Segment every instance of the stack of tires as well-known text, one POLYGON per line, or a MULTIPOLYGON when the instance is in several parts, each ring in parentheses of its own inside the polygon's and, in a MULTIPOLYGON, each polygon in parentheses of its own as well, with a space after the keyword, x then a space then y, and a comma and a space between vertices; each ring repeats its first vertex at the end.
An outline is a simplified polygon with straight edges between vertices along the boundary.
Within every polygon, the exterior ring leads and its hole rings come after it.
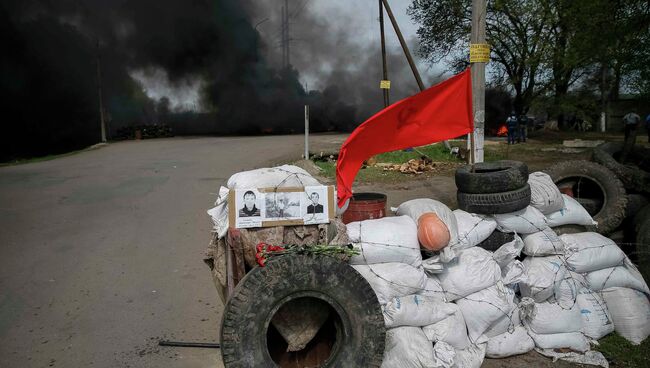
MULTIPOLYGON (((531 202, 531 191, 528 181, 529 174, 527 164, 517 161, 502 160, 500 161, 479 163, 458 168, 455 174, 455 180, 457 188, 457 199, 459 208, 464 211, 477 214, 501 214, 514 212, 526 208, 531 202)), ((494 251, 502 245, 513 240, 513 234, 498 231, 494 231, 480 246, 488 250, 494 251)))

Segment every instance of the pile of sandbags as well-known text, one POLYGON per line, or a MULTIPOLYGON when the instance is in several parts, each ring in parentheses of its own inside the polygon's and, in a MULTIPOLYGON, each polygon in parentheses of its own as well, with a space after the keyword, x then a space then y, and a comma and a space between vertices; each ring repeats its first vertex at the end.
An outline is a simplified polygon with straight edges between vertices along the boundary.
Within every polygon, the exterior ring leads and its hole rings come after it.
POLYGON ((548 356, 580 362, 607 365, 601 353, 591 350, 592 343, 614 331, 637 345, 650 335, 650 291, 639 272, 613 240, 593 232, 558 235, 552 227, 564 225, 594 225, 593 220, 577 201, 560 193, 544 173, 531 173, 529 183, 532 192, 530 206, 512 213, 488 215, 450 209, 440 202, 430 199, 419 199, 406 202, 397 208, 397 217, 348 224, 348 235, 362 254, 351 259, 353 266, 369 281, 383 307, 388 333, 384 367, 479 367, 485 357, 501 358, 524 353, 534 349, 548 356), (435 252, 428 250, 417 237, 421 217, 434 212, 450 232, 446 246, 435 252), (482 243, 497 231, 511 234, 513 240, 503 244, 493 252, 482 248, 482 243), (570 349, 560 354, 554 349, 570 349))

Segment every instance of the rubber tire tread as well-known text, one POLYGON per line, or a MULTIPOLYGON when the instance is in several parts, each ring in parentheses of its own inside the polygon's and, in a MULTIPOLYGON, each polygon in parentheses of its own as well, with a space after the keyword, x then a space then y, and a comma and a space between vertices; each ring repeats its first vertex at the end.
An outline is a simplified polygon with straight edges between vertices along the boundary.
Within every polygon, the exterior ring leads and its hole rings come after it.
POLYGON ((584 177, 596 182, 604 189, 604 199, 602 211, 592 218, 599 224, 596 226, 587 226, 588 231, 593 231, 606 235, 616 230, 621 224, 625 218, 627 203, 627 196, 623 184, 612 171, 597 163, 588 161, 578 160, 557 163, 543 171, 551 176, 552 180, 556 183, 564 179, 572 177, 584 177))
POLYGON ((383 359, 386 333, 384 318, 376 295, 366 280, 353 268, 343 261, 327 256, 285 255, 270 259, 264 267, 255 267, 240 281, 225 306, 221 328, 221 352, 225 368, 276 367, 270 356, 266 342, 266 332, 273 315, 281 305, 303 293, 315 293, 329 298, 340 307, 339 311, 340 319, 349 321, 347 333, 338 333, 343 341, 337 341, 338 351, 333 351, 325 367, 380 367, 383 359))
POLYGON ((477 163, 473 165, 467 165, 459 167, 455 173, 455 182, 459 191, 470 194, 489 194, 514 191, 523 187, 527 184, 529 173, 527 165, 523 162, 508 160, 477 163), (477 170, 496 170, 498 171, 481 172, 472 172, 472 169, 477 170))
POLYGON ((503 245, 514 240, 515 234, 513 233, 507 233, 495 230, 490 236, 480 243, 477 246, 490 251, 495 251, 503 245))
POLYGON ((508 213, 520 210, 527 207, 530 203, 531 197, 531 190, 529 185, 525 183, 525 186, 519 189, 507 192, 496 193, 476 194, 466 193, 459 191, 457 193, 457 199, 459 208, 467 212, 482 214, 499 214, 508 213))
POLYGON ((613 172, 621 181, 626 189, 643 193, 650 194, 650 173, 634 167, 624 165, 615 160, 613 156, 614 154, 623 150, 623 144, 616 142, 608 142, 598 146, 593 150, 592 159, 596 162, 602 165, 613 172))

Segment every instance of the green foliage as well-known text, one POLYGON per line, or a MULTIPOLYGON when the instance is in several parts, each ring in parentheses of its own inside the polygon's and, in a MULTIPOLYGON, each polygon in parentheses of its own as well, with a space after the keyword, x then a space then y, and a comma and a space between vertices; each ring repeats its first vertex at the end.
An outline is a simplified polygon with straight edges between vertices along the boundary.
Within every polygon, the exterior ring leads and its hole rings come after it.
POLYGON ((611 362, 612 366, 621 367, 650 367, 650 339, 647 339, 639 345, 633 345, 625 339, 616 333, 613 333, 598 341, 600 345, 595 348, 599 351, 611 362))

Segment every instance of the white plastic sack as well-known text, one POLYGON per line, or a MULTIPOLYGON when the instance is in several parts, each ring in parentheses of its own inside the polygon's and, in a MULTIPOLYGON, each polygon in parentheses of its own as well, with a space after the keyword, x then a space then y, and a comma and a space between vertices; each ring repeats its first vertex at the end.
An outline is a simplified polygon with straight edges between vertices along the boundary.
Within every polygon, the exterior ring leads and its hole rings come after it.
POLYGON ((494 285, 501 277, 501 270, 489 251, 479 247, 472 247, 461 251, 457 258, 447 264, 447 267, 438 276, 441 285, 446 292, 447 300, 452 301, 494 285))
POLYGON ((447 300, 444 292, 436 275, 428 275, 423 289, 417 292, 417 295, 421 295, 441 301, 446 302, 447 300))
POLYGON ((544 349, 559 349, 566 348, 580 352, 587 352, 590 348, 589 340, 580 332, 575 332, 552 334, 537 334, 528 329, 528 333, 535 343, 535 346, 544 349))
POLYGON ((455 308, 449 303, 442 302, 435 298, 414 294, 406 296, 394 298, 382 307, 386 327, 391 328, 405 326, 421 327, 439 322, 455 312, 455 308))
POLYGON ((550 227, 546 227, 541 231, 530 234, 527 234, 522 236, 524 243, 523 253, 529 256, 535 256, 558 255, 564 254, 565 250, 565 244, 561 239, 550 227))
POLYGON ((487 358, 503 358, 526 353, 534 349, 535 344, 523 326, 516 326, 512 332, 506 332, 497 336, 493 337, 488 340, 486 354, 487 358))
POLYGON ((553 296, 551 296, 547 301, 558 304, 563 308, 572 308, 576 303, 577 296, 579 291, 580 290, 588 285, 583 275, 570 271, 568 271, 560 282, 553 296))
MULTIPOLYGON (((511 318, 512 312, 516 307, 514 300, 515 294, 513 290, 504 286, 500 281, 495 285, 457 300, 456 303, 460 308, 467 325, 468 335, 471 342, 476 343, 479 341, 479 337, 484 334, 498 321, 503 318, 511 318)), ((504 330, 493 332, 493 335, 497 335, 506 331, 504 330)))
POLYGON ((549 256, 545 257, 527 257, 522 263, 526 269, 527 279, 519 284, 521 295, 525 297, 531 297, 538 303, 546 300, 557 293, 559 287, 567 272, 563 259, 559 256, 549 256))
POLYGON ((456 350, 456 356, 455 356, 453 368, 480 368, 482 364, 485 357, 487 341, 482 343, 470 345, 468 348, 460 350, 456 350))
POLYGON ((570 309, 564 308, 557 304, 548 302, 536 303, 530 298, 523 298, 519 306, 523 324, 530 330, 538 334, 550 334, 574 332, 580 331, 582 327, 582 322, 578 305, 574 304, 570 309))
POLYGON ((599 291, 607 288, 616 287, 631 288, 650 294, 648 287, 643 278, 636 268, 626 259, 624 266, 619 266, 596 271, 586 274, 586 279, 590 289, 595 291, 599 291))
POLYGON ((393 298, 413 294, 421 290, 425 285, 427 278, 422 268, 418 268, 402 263, 382 263, 384 264, 366 265, 352 265, 352 267, 360 273, 368 282, 377 296, 380 304, 384 305, 393 298))
POLYGON ((576 272, 583 273, 590 272, 606 268, 622 265, 626 257, 624 253, 613 240, 607 238, 600 234, 593 232, 582 232, 584 233, 566 234, 559 236, 566 245, 565 257, 568 268, 576 272))
POLYGON ((513 241, 504 244, 496 250, 493 254, 493 259, 498 263, 501 268, 503 268, 515 260, 516 257, 519 256, 523 248, 524 244, 521 238, 515 233, 513 241))
POLYGON ((508 285, 515 284, 522 282, 526 282, 527 278, 526 271, 524 266, 519 260, 514 260, 502 268, 502 281, 504 285, 508 285))
POLYGON ((283 165, 278 167, 268 168, 263 168, 236 173, 230 177, 226 186, 230 189, 261 188, 290 187, 315 186, 322 185, 306 171, 299 167, 292 165, 283 165))
POLYGON ((582 320, 582 332, 587 336, 593 339, 598 340, 610 333, 614 331, 614 326, 612 318, 602 297, 597 293, 585 288, 584 288, 579 291, 576 301, 580 309, 582 320))
POLYGON ((454 308, 454 313, 441 321, 434 324, 423 327, 423 331, 429 340, 436 343, 443 342, 451 345, 456 349, 465 349, 471 344, 468 337, 466 324, 462 313, 458 305, 451 303, 451 307, 454 308))
POLYGON ((533 207, 529 206, 521 210, 505 214, 495 214, 493 216, 497 223, 497 229, 503 232, 511 233, 515 232, 519 234, 528 234, 537 232, 542 230, 547 226, 545 217, 540 211, 533 207))
POLYGON ((552 358, 554 363, 558 360, 561 360, 569 362, 576 363, 583 365, 599 366, 605 368, 609 368, 609 363, 602 353, 592 350, 588 351, 583 354, 572 352, 557 352, 551 349, 542 349, 536 348, 535 350, 539 353, 547 357, 552 358))
POLYGON ((650 335, 650 303, 646 295, 636 290, 625 288, 612 288, 601 291, 614 324, 616 332, 637 346, 650 335))
POLYGON ((219 239, 226 235, 229 226, 228 209, 228 199, 229 189, 221 185, 217 199, 214 204, 216 206, 207 211, 213 223, 213 232, 217 233, 219 239))
POLYGON ((585 226, 592 225, 597 225, 597 224, 585 209, 573 198, 562 193, 565 205, 561 210, 546 215, 547 222, 550 227, 554 227, 564 225, 581 225, 585 226))
MULTIPOLYGON (((515 327, 522 325, 520 317, 519 307, 517 306, 507 315, 505 315, 500 318, 494 323, 491 326, 485 333, 486 338, 492 338, 500 335, 507 332, 512 332, 515 327)), ((517 304, 517 300, 515 297, 514 303, 517 304)))
POLYGON ((497 224, 496 221, 488 216, 484 215, 469 213, 462 210, 458 209, 453 211, 454 216, 456 217, 458 228, 458 234, 459 248, 468 248, 477 245, 489 237, 496 228, 497 224))
POLYGON ((564 206, 564 201, 561 193, 549 175, 542 172, 534 172, 529 174, 528 183, 531 190, 531 205, 541 211, 542 213, 547 214, 561 210, 564 206))
POLYGON ((432 344, 425 336, 421 328, 417 327, 400 327, 391 329, 386 332, 386 341, 384 358, 381 368, 416 368, 435 367, 432 344))
POLYGON ((444 264, 441 259, 440 254, 437 254, 426 259, 422 261, 422 266, 425 270, 426 273, 432 275, 440 273, 444 270, 444 264))
POLYGON ((459 245, 458 236, 458 226, 456 218, 451 210, 444 204, 436 200, 425 198, 410 200, 401 204, 396 211, 397 216, 405 215, 410 217, 417 223, 420 216, 425 213, 430 212, 436 213, 439 218, 448 228, 450 235, 450 240, 448 246, 444 247, 440 252, 441 261, 446 263, 456 257, 456 249, 459 245))
POLYGON ((433 350, 434 352, 434 368, 451 368, 454 366, 456 354, 456 350, 450 345, 441 341, 436 343, 433 350))
POLYGON ((354 247, 360 254, 350 258, 350 264, 372 264, 396 262, 409 264, 415 267, 420 266, 422 261, 419 242, 417 236, 417 225, 409 216, 399 216, 353 222, 347 224, 347 234, 354 247))

